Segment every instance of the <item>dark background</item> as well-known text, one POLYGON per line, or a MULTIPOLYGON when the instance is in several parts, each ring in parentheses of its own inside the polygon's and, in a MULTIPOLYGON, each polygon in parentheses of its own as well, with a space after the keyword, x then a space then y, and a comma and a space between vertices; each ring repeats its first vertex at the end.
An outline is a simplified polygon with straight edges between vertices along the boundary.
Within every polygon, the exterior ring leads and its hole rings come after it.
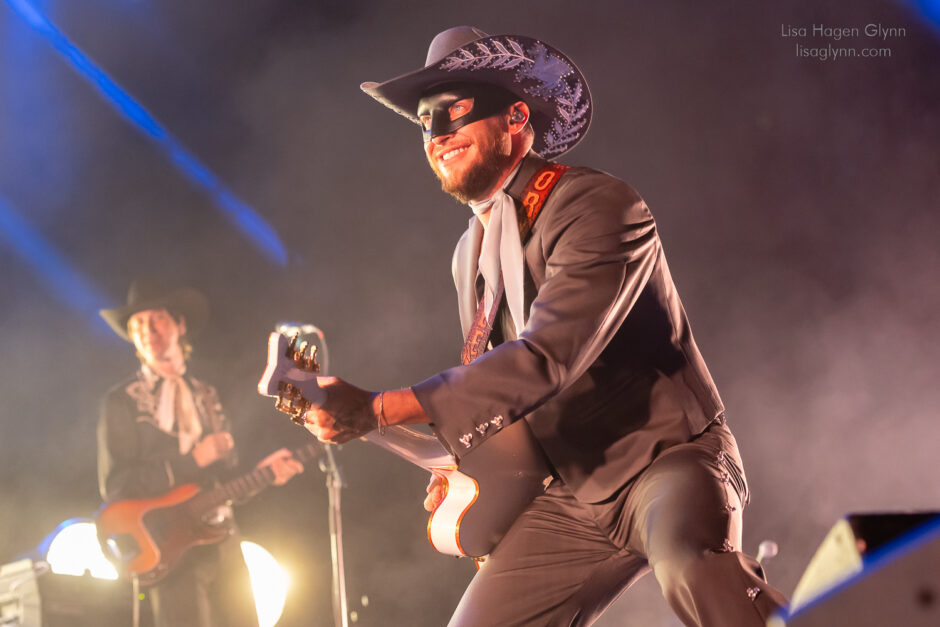
MULTIPOLYGON (((408 386, 454 363, 461 343, 449 267, 452 248, 471 213, 440 192, 424 160, 418 130, 358 91, 360 81, 386 79, 420 66, 432 35, 458 23, 542 38, 570 54, 588 78, 596 105, 592 131, 563 161, 607 170, 637 187, 655 213, 674 276, 742 449, 754 499, 746 512, 745 549, 753 553, 765 537, 778 541, 782 554, 766 566, 771 580, 789 595, 826 530, 846 511, 940 509, 938 349, 940 186, 940 35, 912 4, 901 2, 561 2, 555 0, 471 3, 286 0, 234 3, 179 0, 31 0, 31 4, 154 117, 226 187, 272 225, 289 253, 281 266, 231 223, 211 195, 178 170, 158 143, 129 120, 15 9, 26 0, 0 1, 0 197, 5 208, 53 247, 73 275, 45 274, 10 227, 0 229, 0 564, 34 548, 60 522, 96 509, 95 433, 98 397, 135 367, 132 349, 96 320, 96 308, 118 306, 134 276, 150 272, 206 291, 214 310, 212 325, 196 342, 193 371, 219 387, 247 468, 273 449, 308 439, 253 391, 263 366, 266 335, 277 320, 304 320, 322 327, 330 344, 334 373, 372 390, 408 386), (781 37, 781 25, 818 25, 905 28, 906 35, 886 40, 781 37), (891 57, 827 60, 796 57, 797 42, 808 47, 889 47, 891 57)), ((437 555, 425 544, 424 474, 368 444, 352 443, 339 453, 349 483, 344 498, 349 593, 361 625, 443 625, 472 573, 471 563, 437 555)), ((313 469, 284 488, 268 491, 238 511, 244 535, 268 548, 293 575, 283 626, 331 624, 329 548, 324 477, 313 469)), ((677 625, 649 577, 614 605, 600 624, 677 625)))

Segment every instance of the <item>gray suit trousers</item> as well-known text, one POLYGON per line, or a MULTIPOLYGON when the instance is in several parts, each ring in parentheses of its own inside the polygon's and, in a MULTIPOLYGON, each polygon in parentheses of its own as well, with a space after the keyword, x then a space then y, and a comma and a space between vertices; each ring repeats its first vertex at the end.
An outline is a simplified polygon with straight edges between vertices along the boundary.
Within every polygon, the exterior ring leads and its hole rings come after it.
POLYGON ((691 442, 670 447, 607 501, 595 504, 578 502, 558 478, 523 513, 474 577, 450 622, 450 627, 563 626, 590 625, 620 594, 651 569, 672 609, 685 625, 708 627, 763 627, 767 618, 787 600, 766 583, 760 565, 740 551, 742 510, 747 501, 747 487, 735 439, 725 425, 716 423, 691 442))

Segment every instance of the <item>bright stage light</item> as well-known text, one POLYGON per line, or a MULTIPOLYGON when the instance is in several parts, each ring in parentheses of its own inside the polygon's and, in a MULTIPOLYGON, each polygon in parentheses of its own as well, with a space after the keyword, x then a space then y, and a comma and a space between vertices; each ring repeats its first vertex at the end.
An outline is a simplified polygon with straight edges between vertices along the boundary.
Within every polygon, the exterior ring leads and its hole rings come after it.
POLYGON ((88 572, 95 578, 115 580, 119 577, 114 566, 105 557, 98 542, 95 523, 84 519, 70 519, 60 524, 47 540, 46 559, 54 573, 80 576, 88 572))
MULTIPOLYGON (((118 573, 114 566, 104 555, 98 542, 96 526, 90 519, 75 518, 62 522, 40 545, 40 553, 44 554, 52 572, 65 575, 83 576, 87 571, 94 578, 118 580, 118 573)), ((256 543, 243 541, 241 549, 248 569, 260 627, 274 627, 282 615, 289 584, 289 576, 268 551, 256 543)))
POLYGON ((241 547, 249 573, 260 627, 273 627, 280 618, 285 604, 289 581, 289 577, 286 571, 281 567, 270 553, 260 546, 252 542, 242 541, 241 547))

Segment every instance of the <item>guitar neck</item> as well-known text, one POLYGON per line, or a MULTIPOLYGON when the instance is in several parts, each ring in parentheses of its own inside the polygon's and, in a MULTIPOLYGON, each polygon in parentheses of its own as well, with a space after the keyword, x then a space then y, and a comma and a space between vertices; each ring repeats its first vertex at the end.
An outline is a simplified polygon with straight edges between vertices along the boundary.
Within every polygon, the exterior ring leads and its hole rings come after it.
POLYGON ((377 431, 373 431, 365 435, 363 439, 383 448, 416 465, 427 470, 447 468, 456 468, 457 463, 454 457, 448 452, 437 438, 404 425, 391 425, 383 435, 377 431))
MULTIPOLYGON (((192 499, 191 506, 195 512, 200 513, 207 511, 231 501, 240 502, 250 499, 268 487, 274 484, 276 477, 274 472, 268 465, 254 470, 232 480, 223 483, 210 490, 203 491, 192 499)), ((320 443, 311 443, 304 447, 293 451, 294 458, 303 463, 313 460, 320 456, 321 447, 320 443)))

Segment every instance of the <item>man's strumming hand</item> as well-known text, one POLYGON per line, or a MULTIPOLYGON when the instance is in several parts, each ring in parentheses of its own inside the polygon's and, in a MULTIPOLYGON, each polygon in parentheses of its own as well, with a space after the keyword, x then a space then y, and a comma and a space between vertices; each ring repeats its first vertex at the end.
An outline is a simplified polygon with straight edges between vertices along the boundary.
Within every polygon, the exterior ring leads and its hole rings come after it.
POLYGON ((427 489, 427 496, 424 501, 424 509, 429 512, 433 512, 439 506, 443 499, 445 490, 442 476, 436 473, 432 472, 427 489))
POLYGON ((225 457, 234 446, 233 438, 229 432, 215 432, 207 435, 193 448, 192 455, 198 467, 203 468, 225 457))

